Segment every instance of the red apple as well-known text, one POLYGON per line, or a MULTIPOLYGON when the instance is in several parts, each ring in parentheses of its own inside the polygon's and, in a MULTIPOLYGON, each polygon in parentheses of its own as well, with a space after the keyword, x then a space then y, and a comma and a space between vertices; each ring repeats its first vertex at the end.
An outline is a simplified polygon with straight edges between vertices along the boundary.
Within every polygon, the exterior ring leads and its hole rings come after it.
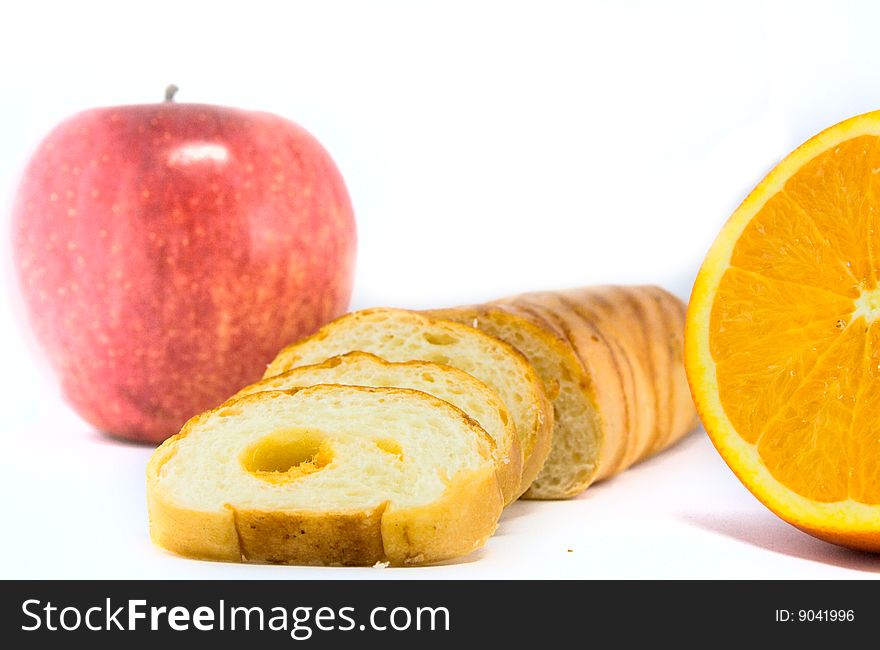
POLYGON ((356 239, 352 207, 340 173, 321 144, 301 127, 276 115, 217 106, 173 103, 168 96, 165 103, 90 109, 65 120, 46 137, 27 166, 13 210, 13 241, 15 261, 32 329, 60 379, 64 395, 81 416, 102 431, 129 439, 158 442, 175 433, 187 418, 221 402, 240 387, 259 378, 280 347, 310 333, 346 310, 351 293, 356 239))

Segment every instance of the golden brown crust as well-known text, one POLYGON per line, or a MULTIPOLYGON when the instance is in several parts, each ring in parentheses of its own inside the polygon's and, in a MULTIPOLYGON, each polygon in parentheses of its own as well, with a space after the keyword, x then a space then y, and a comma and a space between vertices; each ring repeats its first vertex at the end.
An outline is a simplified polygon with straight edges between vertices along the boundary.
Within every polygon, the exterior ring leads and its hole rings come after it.
POLYGON ((599 453, 599 467, 594 480, 604 478, 621 466, 627 452, 627 433, 630 424, 627 375, 623 372, 629 368, 621 360, 621 352, 615 340, 611 339, 581 312, 574 310, 558 292, 536 292, 512 297, 500 302, 504 305, 527 310, 553 324, 556 331, 561 332, 591 378, 603 431, 602 447, 599 453))
POLYGON ((596 287, 570 290, 560 292, 566 305, 604 334, 613 345, 618 357, 624 379, 624 395, 627 417, 625 452, 616 471, 620 471, 632 465, 639 457, 643 448, 649 444, 656 415, 652 384, 656 378, 649 376, 646 361, 646 349, 639 341, 640 334, 644 329, 635 319, 622 298, 628 289, 624 287, 596 287))
MULTIPOLYGON (((236 507, 230 503, 214 513, 176 506, 161 487, 161 468, 174 456, 176 445, 197 427, 206 424, 212 416, 225 410, 245 408, 249 404, 299 392, 320 391, 337 386, 312 386, 288 390, 254 393, 196 416, 186 423, 179 434, 170 438, 155 451, 147 465, 147 496, 151 538, 158 546, 184 556, 209 560, 266 562, 275 563, 367 566, 384 561, 397 565, 414 565, 441 561, 469 553, 483 544, 494 531, 503 507, 503 499, 496 475, 495 465, 487 451, 484 464, 476 470, 460 472, 449 481, 441 497, 431 504, 396 509, 384 502, 371 509, 334 512, 264 510, 236 507)), ((430 395, 409 389, 356 387, 360 391, 406 394, 424 400, 462 422, 491 449, 495 443, 474 420, 457 408, 430 395)))
POLYGON ((503 457, 497 464, 498 481, 507 504, 515 500, 521 493, 523 455, 519 438, 511 417, 506 407, 497 395, 487 386, 466 372, 445 364, 414 360, 402 362, 389 362, 375 355, 359 351, 355 351, 329 358, 322 363, 296 367, 277 375, 265 378, 242 389, 224 404, 228 404, 245 396, 259 392, 300 388, 311 385, 297 382, 300 377, 316 370, 329 370, 347 362, 355 362, 359 359, 368 359, 371 363, 390 368, 401 366, 413 369, 417 371, 450 373, 456 383, 472 393, 479 393, 492 403, 494 407, 503 413, 505 431, 509 443, 506 449, 501 450, 503 457))
MULTIPOLYGON (((513 346, 499 339, 480 333, 490 339, 492 346, 501 346, 519 368, 520 372, 526 379, 529 395, 528 400, 532 407, 525 427, 516 426, 523 454, 522 467, 522 480, 517 497, 524 493, 539 474, 550 451, 552 443, 553 419, 552 404, 545 394, 541 379, 523 354, 513 346)), ((396 318, 406 318, 424 327, 441 327, 455 333, 473 335, 474 329, 456 322, 433 319, 421 314, 409 311, 389 308, 372 308, 348 314, 326 325, 313 335, 285 347, 267 367, 264 378, 275 376, 300 365, 301 351, 316 344, 330 336, 338 329, 348 327, 355 322, 377 316, 386 315, 396 318)))
MULTIPOLYGON (((597 409, 602 431, 597 472, 569 482, 569 489, 563 490, 538 478, 527 496, 533 498, 564 498, 577 493, 594 480, 609 477, 672 444, 696 426, 697 418, 687 387, 682 358, 685 304, 668 292, 653 286, 602 286, 520 294, 482 305, 434 311, 428 313, 465 323, 472 318, 495 319, 500 309, 520 319, 508 324, 523 336, 535 337, 535 326, 547 334, 543 345, 557 354, 564 367, 569 367, 572 353, 579 360, 584 384, 590 389, 581 394, 597 409), (557 342, 554 348, 547 337, 557 342)), ((554 454, 552 450, 544 471, 573 474, 580 465, 564 454, 554 454)), ((541 377, 549 388, 553 378, 541 377)), ((560 446, 565 436, 557 430, 560 446)))
POLYGON ((657 338, 649 336, 648 332, 653 328, 665 332, 672 332, 675 328, 675 321, 667 319, 662 306, 668 299, 669 294, 652 287, 645 287, 638 291, 631 291, 627 298, 633 309, 640 313, 642 320, 646 323, 643 344, 649 352, 649 372, 660 380, 653 382, 657 415, 655 422, 655 428, 650 442, 645 448, 639 460, 649 457, 663 448, 663 441, 674 428, 675 408, 672 381, 662 379, 672 377, 675 371, 674 360, 670 355, 668 346, 659 344, 657 338))
POLYGON ((658 441, 658 450, 663 449, 676 442, 686 433, 694 429, 700 422, 693 402, 684 367, 684 329, 686 305, 675 297, 661 289, 653 286, 654 292, 653 298, 664 311, 667 325, 665 330, 668 334, 664 341, 664 349, 670 363, 671 369, 670 392, 671 423, 664 436, 658 441))
POLYGON ((450 480, 441 498, 432 504, 395 509, 386 502, 371 510, 329 513, 242 510, 233 508, 244 561, 283 564, 370 566, 383 561, 395 566, 429 564, 465 555, 482 546, 495 530, 504 503, 492 470, 486 466, 473 472, 462 472, 450 480))
POLYGON ((590 370, 598 394, 603 386, 619 384, 619 401, 608 395, 597 395, 606 429, 606 437, 622 436, 616 463, 609 456, 603 461, 599 478, 608 477, 678 440, 696 424, 695 407, 686 392, 682 354, 684 306, 680 300, 660 288, 651 286, 635 287, 602 286, 578 288, 555 292, 538 292, 513 297, 504 301, 519 304, 544 306, 548 321, 555 315, 557 324, 566 332, 576 352, 590 370), (623 405, 623 414, 615 413, 614 405, 623 405), (616 422, 623 424, 619 429, 608 426, 616 422), (603 352, 611 363, 603 362, 603 352))
POLYGON ((436 562, 464 555, 482 546, 494 532, 503 506, 503 498, 490 468, 486 467, 470 472, 461 472, 450 480, 442 497, 434 503, 416 507, 397 509, 388 507, 382 519, 382 537, 387 560, 394 565, 416 565, 436 562))
POLYGON ((383 503, 370 510, 362 511, 334 512, 263 511, 232 508, 234 515, 234 525, 240 539, 241 559, 250 562, 283 564, 357 566, 370 566, 385 560, 381 529, 381 524, 387 503, 383 503))

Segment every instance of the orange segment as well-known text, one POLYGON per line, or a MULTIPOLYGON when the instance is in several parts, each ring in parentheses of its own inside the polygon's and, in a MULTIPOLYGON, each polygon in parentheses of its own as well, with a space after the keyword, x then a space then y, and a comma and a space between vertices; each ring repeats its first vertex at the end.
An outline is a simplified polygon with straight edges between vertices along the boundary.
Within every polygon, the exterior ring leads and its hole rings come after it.
POLYGON ((839 262, 862 287, 873 283, 868 235, 873 212, 878 203, 877 187, 874 178, 880 170, 877 136, 860 136, 841 142, 805 164, 786 184, 785 193, 809 215, 820 228, 831 249, 837 254, 839 262))
POLYGON ((720 397, 728 416, 741 436, 751 443, 757 441, 764 423, 781 408, 816 362, 821 350, 831 343, 841 332, 840 328, 853 310, 852 300, 822 290, 763 277, 735 268, 729 268, 722 278, 711 314, 711 327, 714 335, 711 341, 712 355, 716 362, 720 397))
POLYGON ((833 246, 819 224, 792 199, 784 193, 780 192, 769 199, 765 205, 750 223, 735 247, 731 261, 731 266, 753 271, 770 278, 799 283, 852 297, 858 296, 859 281, 847 266, 840 251, 833 246))
MULTIPOLYGON (((808 286, 774 279, 737 268, 730 268, 723 274, 718 291, 718 298, 712 306, 712 355, 718 361, 753 346, 783 341, 789 336, 803 333, 806 328, 818 327, 822 333, 816 335, 826 342, 840 334, 854 309, 854 301, 850 298, 808 286)), ((804 343, 819 343, 818 339, 808 339, 804 343)))
POLYGON ((849 434, 847 453, 852 462, 853 470, 849 480, 848 491, 852 499, 864 503, 880 503, 880 324, 875 321, 871 326, 866 339, 866 345, 860 390, 857 396, 853 419, 854 425, 849 434))
POLYGON ((848 328, 827 348, 814 368, 803 380, 800 386, 788 400, 781 412, 767 421, 758 444, 759 455, 773 476, 780 482, 804 497, 824 502, 839 501, 847 499, 849 477, 852 464, 848 451, 848 434, 853 425, 853 411, 861 375, 865 339, 863 331, 865 319, 860 319, 848 328))
POLYGON ((841 544, 880 552, 880 324, 880 287, 880 116, 879 112, 853 118, 826 130, 794 151, 760 183, 727 222, 710 250, 695 283, 687 317, 685 360, 691 389, 708 434, 726 462, 755 496, 781 517, 815 536, 841 544))

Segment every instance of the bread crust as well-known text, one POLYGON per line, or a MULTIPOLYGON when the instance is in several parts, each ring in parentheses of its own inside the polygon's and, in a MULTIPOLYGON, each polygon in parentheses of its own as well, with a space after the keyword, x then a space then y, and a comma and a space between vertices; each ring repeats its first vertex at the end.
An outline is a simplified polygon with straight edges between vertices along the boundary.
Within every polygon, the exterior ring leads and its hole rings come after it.
POLYGON ((234 525, 240 540, 241 560, 249 562, 283 564, 352 566, 370 566, 385 559, 381 529, 381 522, 388 503, 383 502, 371 510, 315 513, 291 511, 270 511, 232 508, 234 515, 234 525))
MULTIPOLYGON (((531 406, 526 427, 516 426, 522 449, 522 479, 516 498, 527 490, 540 472, 550 452, 552 443, 553 417, 552 404, 545 393, 542 380, 523 354, 513 346, 499 339, 477 331, 480 336, 485 336, 492 341, 487 344, 496 347, 500 346, 514 361, 527 381, 528 400, 531 406)), ((302 349, 318 344, 336 331, 350 326, 357 321, 384 315, 399 319, 405 319, 424 329, 437 328, 461 335, 473 335, 474 329, 456 322, 436 319, 411 311, 380 307, 350 313, 326 325, 313 335, 284 347, 266 369, 264 379, 287 371, 299 365, 302 349)))
MULTIPOLYGON (((616 466, 607 470, 606 476, 623 471, 638 459, 644 446, 649 443, 656 415, 652 385, 655 377, 649 377, 646 365, 646 349, 638 344, 639 326, 619 300, 626 287, 590 287, 559 292, 563 308, 563 317, 568 317, 573 327, 578 327, 580 321, 603 333, 608 345, 617 359, 618 371, 622 384, 625 413, 625 425, 622 430, 624 450, 616 466)), ((594 376, 594 381, 598 383, 612 380, 611 376, 604 374, 594 376)), ((590 351, 576 349, 583 359, 590 351)))
MULTIPOLYGON (((499 457, 496 463, 498 482, 507 505, 520 495, 523 455, 520 442, 511 416, 505 405, 493 390, 471 375, 457 368, 441 363, 415 360, 400 362, 389 362, 375 355, 359 351, 355 351, 329 358, 321 363, 297 367, 275 376, 265 378, 242 389, 225 403, 231 402, 256 392, 287 389, 295 387, 298 376, 314 371, 328 370, 345 363, 356 362, 361 359, 367 360, 372 364, 390 369, 397 367, 404 367, 418 373, 423 372, 445 373, 468 392, 481 394, 496 409, 503 414, 503 425, 508 443, 506 449, 499 449, 499 457)), ((300 388, 309 384, 299 384, 300 388)))
POLYGON ((416 565, 437 562, 465 555, 481 547, 496 530, 499 515, 503 506, 503 500, 494 478, 494 474, 487 466, 470 472, 460 472, 449 481, 441 498, 433 503, 422 506, 398 509, 388 508, 382 519, 382 538, 387 561, 394 565, 416 565))
POLYGON ((591 372, 594 386, 600 387, 619 383, 620 400, 611 399, 610 395, 598 397, 598 402, 608 438, 620 437, 616 459, 612 461, 610 453, 602 463, 597 479, 610 477, 678 440, 696 425, 696 412, 686 388, 682 355, 685 305, 679 299, 657 286, 597 286, 570 289, 561 291, 528 293, 502 300, 506 304, 541 304, 563 325, 576 353, 591 372), (600 363, 603 346, 610 363, 600 363), (622 414, 614 409, 614 405, 623 406, 622 414))
MULTIPOLYGON (((420 506, 395 508, 386 500, 369 509, 329 512, 298 510, 262 510, 226 504, 219 512, 208 512, 177 506, 161 487, 161 469, 175 454, 177 445, 196 428, 206 424, 214 414, 228 408, 245 408, 248 404, 300 392, 331 390, 340 386, 324 385, 252 394, 196 416, 186 423, 180 433, 165 441, 154 453, 147 465, 147 496, 151 538, 158 546, 184 556, 209 560, 321 565, 369 566, 381 561, 396 565, 428 564, 464 555, 481 546, 495 530, 503 505, 503 497, 497 480, 494 462, 488 452, 484 463, 474 471, 461 471, 446 482, 446 488, 437 501, 420 506)), ((400 394, 431 402, 432 406, 459 420, 492 450, 494 442, 472 418, 453 406, 425 393, 408 389, 390 388, 343 387, 349 389, 400 394)))
POLYGON ((543 323, 545 327, 551 328, 570 348, 590 378, 594 393, 594 399, 603 432, 597 470, 592 480, 600 479, 619 466, 626 452, 626 432, 629 426, 624 371, 625 367, 621 362, 619 349, 607 336, 592 323, 575 314, 555 292, 542 292, 516 296, 498 301, 497 305, 520 314, 535 323, 543 323))
POLYGON ((240 544, 242 561, 281 564, 348 566, 370 566, 383 561, 395 566, 430 564, 465 555, 482 546, 495 531, 503 500, 492 470, 484 467, 473 472, 461 472, 450 480, 441 498, 434 503, 422 506, 395 509, 385 502, 370 510, 322 513, 246 510, 232 508, 240 544))
MULTIPOLYGON (((564 454, 551 452, 546 466, 526 495, 530 498, 566 498, 579 493, 593 481, 609 477, 673 444, 696 426, 698 420, 687 386, 683 363, 684 302, 657 286, 598 286, 520 294, 482 305, 430 311, 431 315, 466 323, 470 319, 500 319, 502 311, 518 319, 506 323, 523 336, 540 337, 545 347, 554 351, 564 368, 574 367, 577 384, 588 386, 578 394, 595 408, 602 432, 595 472, 574 478, 575 472, 583 470, 584 463, 564 454), (568 477, 565 489, 541 478, 560 471, 568 477), (579 364, 571 364, 572 354, 579 360, 579 364), (545 333, 543 337, 535 332, 535 327, 545 333)), ((562 445, 563 437, 557 430, 554 434, 562 445)), ((554 378, 541 377, 549 385, 554 378)))
MULTIPOLYGON (((470 325, 496 336, 503 330, 518 332, 522 336, 539 340, 541 345, 554 357, 570 376, 570 381, 577 396, 597 413, 595 389, 590 375, 568 341, 539 316, 533 312, 528 315, 514 305, 486 304, 444 309, 430 310, 426 313, 433 317, 470 325)), ((593 457, 582 455, 575 459, 565 453, 565 447, 572 448, 572 444, 564 444, 559 411, 554 405, 554 431, 552 436, 553 444, 544 467, 523 497, 529 499, 554 499, 567 498, 580 493, 593 481, 599 466, 601 451, 593 457), (551 473, 558 472, 561 467, 567 479, 564 485, 550 484, 546 479, 551 473)), ((553 403, 560 395, 560 380, 554 375, 543 373, 540 378, 544 383, 545 393, 553 403)), ((592 445, 600 451, 604 443, 604 429, 597 420, 590 428, 595 437, 592 445)), ((507 340, 512 344, 516 341, 507 340)))

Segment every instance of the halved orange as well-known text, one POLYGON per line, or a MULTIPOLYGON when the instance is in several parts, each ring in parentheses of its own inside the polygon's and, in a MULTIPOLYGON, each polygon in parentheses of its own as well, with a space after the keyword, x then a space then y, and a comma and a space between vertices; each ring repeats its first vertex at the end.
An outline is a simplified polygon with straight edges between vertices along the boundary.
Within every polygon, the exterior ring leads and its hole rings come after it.
POLYGON ((880 552, 880 274, 880 111, 851 118, 818 134, 794 151, 766 176, 728 220, 712 246, 699 272, 688 308, 685 341, 685 364, 694 399, 708 434, 730 468, 759 500, 788 522, 821 539, 856 548, 880 552))

